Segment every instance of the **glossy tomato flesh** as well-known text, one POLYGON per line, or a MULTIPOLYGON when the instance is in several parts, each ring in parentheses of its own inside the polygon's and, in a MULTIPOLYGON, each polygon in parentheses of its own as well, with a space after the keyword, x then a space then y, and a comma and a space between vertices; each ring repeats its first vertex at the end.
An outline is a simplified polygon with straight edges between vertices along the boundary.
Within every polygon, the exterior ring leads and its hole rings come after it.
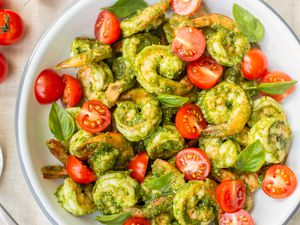
POLYGON ((107 10, 103 10, 105 11, 100 12, 96 21, 94 30, 95 36, 99 42, 103 43, 104 44, 111 44, 118 40, 121 34, 120 24, 117 17, 112 13, 107 10))
POLYGON ((219 220, 219 225, 254 225, 254 222, 250 214, 246 211, 242 209, 242 210, 239 211, 234 213, 227 213, 221 214, 220 221, 219 220))
POLYGON ((297 180, 295 175, 291 169, 284 165, 272 165, 267 171, 264 179, 262 184, 262 188, 265 193, 269 196, 276 199, 283 199, 288 197, 295 191, 297 184, 297 180))
POLYGON ((246 189, 245 185, 243 181, 235 180, 229 180, 221 183, 218 187, 216 191, 216 198, 219 205, 222 210, 228 213, 233 213, 238 211, 243 208, 246 200, 246 189))
POLYGON ((132 171, 130 175, 131 177, 135 179, 139 182, 141 183, 145 180, 144 179, 146 173, 149 160, 149 156, 148 156, 147 152, 141 152, 131 161, 128 168, 132 171))
MULTIPOLYGON (((288 75, 282 72, 276 71, 275 71, 267 74, 261 81, 261 83, 274 83, 288 81, 292 81, 292 78, 288 75)), ((263 95, 266 95, 271 97, 280 102, 286 98, 288 96, 295 91, 295 86, 292 87, 282 94, 278 95, 271 95, 263 93, 263 95)))
POLYGON ((0 83, 3 82, 7 75, 8 75, 9 67, 8 63, 6 59, 2 53, 0 53, 0 83))
POLYGON ((175 120, 175 125, 177 129, 182 136, 187 139, 195 139, 200 137, 202 130, 206 128, 207 124, 203 117, 202 113, 200 109, 197 105, 193 104, 188 104, 180 108, 176 115, 175 120))
POLYGON ((130 218, 123 223, 123 225, 151 225, 151 224, 147 219, 139 217, 132 217, 130 218))
POLYGON ((46 69, 39 74, 35 82, 35 95, 38 102, 42 104, 47 104, 53 102, 57 100, 63 96, 64 89, 64 85, 62 77, 60 77, 57 73, 52 70, 48 69, 46 69))
POLYGON ((81 128, 89 132, 94 133, 98 133, 104 130, 110 125, 111 121, 111 114, 108 108, 101 102, 97 100, 92 100, 84 103, 82 107, 81 111, 78 117, 78 122, 81 128))
POLYGON ((82 184, 87 184, 95 181, 97 178, 91 171, 84 163, 74 156, 70 155, 67 160, 66 167, 68 174, 75 182, 82 184))
POLYGON ((223 67, 214 60, 210 58, 206 57, 202 57, 197 60, 188 64, 188 76, 193 85, 201 89, 209 89, 213 87, 219 80, 222 75, 223 71, 223 67))
POLYGON ((62 76, 63 80, 65 86, 63 95, 62 100, 63 103, 65 107, 72 107, 76 105, 80 100, 82 96, 82 88, 80 82, 75 78, 69 75, 66 75, 66 74, 62 76))
POLYGON ((180 15, 190 15, 195 13, 200 8, 201 4, 201 0, 188 0, 190 1, 184 0, 172 0, 171 2, 171 6, 175 13, 179 14, 180 15))
POLYGON ((6 10, 2 9, 4 10, 0 10, 0 31, 1 29, 0 36, 0 45, 9 45, 17 43, 22 37, 24 33, 24 26, 22 18, 15 12, 14 12, 10 10, 6 10))
POLYGON ((210 161, 203 151, 197 148, 188 148, 179 152, 176 157, 176 165, 179 170, 184 173, 186 181, 187 180, 204 180, 208 175, 209 174, 211 165, 210 166, 210 161))
POLYGON ((206 46, 206 40, 203 33, 199 30, 195 28, 191 27, 185 27, 178 31, 178 32, 172 44, 172 51, 180 58, 184 61, 189 62, 194 61, 201 57, 203 54, 205 50, 206 46))

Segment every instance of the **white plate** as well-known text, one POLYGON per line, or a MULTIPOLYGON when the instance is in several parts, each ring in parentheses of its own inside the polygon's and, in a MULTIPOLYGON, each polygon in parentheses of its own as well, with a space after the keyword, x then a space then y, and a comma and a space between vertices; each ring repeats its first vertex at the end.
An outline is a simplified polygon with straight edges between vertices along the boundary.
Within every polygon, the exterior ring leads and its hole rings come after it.
MULTIPOLYGON (((49 154, 44 141, 51 136, 48 127, 48 114, 51 107, 38 104, 34 96, 34 81, 38 73, 45 68, 53 67, 56 63, 68 57, 70 44, 76 36, 93 36, 94 23, 100 8, 112 5, 114 1, 110 0, 103 1, 95 0, 86 0, 82 1, 76 0, 57 18, 53 24, 40 40, 28 61, 20 84, 16 109, 16 135, 18 152, 24 174, 31 191, 39 205, 53 224, 67 225, 74 224, 79 225, 100 224, 94 220, 94 215, 81 218, 74 217, 59 206, 53 193, 61 181, 43 180, 39 171, 42 166, 57 163, 55 159, 49 154)), ((262 48, 269 58, 271 69, 284 71, 289 74, 295 79, 300 80, 300 46, 296 36, 282 19, 271 8, 261 1, 257 0, 205 0, 211 12, 216 12, 231 16, 231 8, 233 3, 237 3, 246 8, 259 18, 265 26, 266 30, 265 38, 261 44, 262 48)), ((256 224, 261 225, 267 224, 278 225, 286 223, 294 212, 300 201, 300 184, 294 194, 286 200, 274 200, 266 196, 262 191, 258 191, 255 196, 255 204, 252 215, 256 224)), ((295 137, 287 162, 296 174, 300 182, 300 145, 299 126, 300 122, 299 109, 300 98, 298 90, 284 103, 295 137)), ((149 3, 156 2, 148 0, 149 3)))

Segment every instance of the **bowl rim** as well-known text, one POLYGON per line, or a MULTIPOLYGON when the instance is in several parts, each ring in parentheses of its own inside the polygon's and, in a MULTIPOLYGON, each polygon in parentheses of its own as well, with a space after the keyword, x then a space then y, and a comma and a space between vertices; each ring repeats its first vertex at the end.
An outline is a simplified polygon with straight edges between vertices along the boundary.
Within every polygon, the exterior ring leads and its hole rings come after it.
MULTIPOLYGON (((21 95, 23 88, 24 83, 28 69, 36 52, 45 38, 52 29, 68 11, 81 1, 79 0, 75 0, 68 5, 59 13, 46 31, 42 35, 39 39, 28 59, 23 70, 19 84, 17 95, 15 110, 15 133, 16 141, 17 153, 20 163, 22 172, 32 195, 37 203, 39 207, 53 225, 59 225, 50 213, 46 209, 38 196, 35 191, 25 168, 25 167, 21 152, 21 148, 19 138, 19 119, 20 107, 21 95)), ((261 3, 265 6, 282 22, 292 35, 296 41, 300 46, 300 39, 295 32, 290 26, 275 9, 263 0, 255 0, 261 3)), ((300 200, 297 205, 287 218, 283 224, 287 224, 291 219, 296 212, 300 207, 300 200)))

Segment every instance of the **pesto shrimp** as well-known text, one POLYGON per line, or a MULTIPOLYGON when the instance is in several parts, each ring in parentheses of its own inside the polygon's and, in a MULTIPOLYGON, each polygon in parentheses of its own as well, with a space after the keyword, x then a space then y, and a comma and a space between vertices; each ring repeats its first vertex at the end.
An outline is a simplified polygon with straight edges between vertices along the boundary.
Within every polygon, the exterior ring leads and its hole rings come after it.
POLYGON ((83 130, 80 130, 74 134, 70 140, 69 146, 69 150, 70 154, 75 156, 79 158, 82 158, 82 147, 85 146, 86 141, 93 136, 92 134, 88 132, 83 130))
POLYGON ((290 126, 287 123, 287 122, 279 119, 270 117, 271 118, 264 118, 256 123, 254 125, 250 130, 249 134, 251 143, 257 140, 260 140, 266 152, 266 163, 282 163, 285 158, 288 152, 291 143, 292 137, 290 126))
POLYGON ((169 213, 160 213, 151 220, 152 224, 153 225, 175 225, 179 224, 174 217, 175 216, 173 216, 169 213))
POLYGON ((109 214, 114 214, 122 212, 126 208, 134 206, 138 202, 139 196, 139 185, 137 181, 130 177, 128 173, 120 172, 111 172, 102 176, 97 180, 93 189, 93 199, 95 204, 97 208, 101 213, 106 215, 109 214))
POLYGON ((124 135, 129 141, 138 141, 143 140, 149 135, 155 131, 161 121, 161 111, 159 107, 159 102, 151 95, 141 88, 131 90, 127 93, 120 97, 120 101, 117 105, 114 115, 115 120, 118 131, 124 135))
POLYGON ((55 139, 51 139, 46 141, 46 144, 52 155, 61 162, 61 163, 66 164, 67 159, 69 154, 68 150, 65 146, 55 139))
POLYGON ((71 52, 70 56, 73 57, 77 55, 79 55, 85 52, 96 49, 99 47, 99 43, 96 39, 84 37, 79 37, 75 38, 71 45, 71 52))
POLYGON ((90 214, 96 211, 96 208, 91 197, 91 195, 92 185, 82 185, 78 184, 70 178, 66 178, 61 186, 59 186, 55 194, 57 198, 60 205, 66 210, 72 214, 76 216, 83 216, 89 214, 90 214))
POLYGON ((256 100, 255 100, 253 105, 252 112, 251 116, 248 122, 249 127, 253 127, 255 123, 263 119, 273 117, 282 120, 286 121, 287 119, 284 110, 280 104, 277 101, 270 97, 265 96, 256 100))
POLYGON ((182 149, 184 148, 185 144, 184 139, 177 130, 175 126, 171 125, 165 125, 163 126, 158 128, 155 133, 150 136, 145 142, 146 150, 151 158, 155 159, 156 158, 167 159, 173 156, 182 149))
POLYGON ((55 166, 46 166, 42 167, 41 172, 42 175, 44 179, 61 179, 69 177, 66 169, 64 166, 57 165, 53 165, 55 166))
POLYGON ((242 131, 250 117, 251 111, 251 106, 248 98, 246 94, 242 88, 238 85, 230 82, 222 82, 203 94, 200 104, 202 111, 207 122, 211 124, 203 132, 204 134, 213 136, 218 137, 227 137, 238 133, 242 131))
POLYGON ((129 18, 123 20, 120 25, 122 30, 123 37, 128 37, 132 35, 140 32, 146 30, 157 27, 163 22, 163 15, 165 11, 168 7, 171 1, 172 0, 161 0, 161 1, 146 8, 138 12, 133 16, 129 18))
POLYGON ((246 147, 250 144, 249 131, 250 129, 248 127, 244 127, 241 132, 238 133, 234 135, 229 137, 229 139, 230 139, 242 146, 246 147))
POLYGON ((179 77, 184 68, 184 62, 180 60, 177 56, 172 53, 169 46, 153 45, 145 48, 137 55, 135 65, 137 75, 137 79, 140 84, 144 87, 147 92, 158 94, 163 94, 184 95, 190 91, 193 86, 186 75, 180 81, 176 81, 179 77))
POLYGON ((192 21, 195 27, 199 28, 203 28, 215 26, 221 26, 230 30, 238 32, 239 30, 237 24, 230 18, 226 16, 219 14, 209 14, 205 15, 192 19, 192 21))
POLYGON ((181 225, 198 225, 196 224, 208 225, 217 221, 218 213, 218 205, 215 198, 215 192, 218 185, 209 179, 204 180, 206 181, 190 181, 183 186, 177 193, 174 198, 173 203, 173 212, 175 217, 181 225))
POLYGON ((199 140, 199 147, 204 151, 211 161, 214 167, 219 168, 229 168, 234 166, 238 155, 241 150, 240 146, 236 143, 229 139, 225 141, 224 142, 221 138, 217 138, 208 136, 202 136, 199 140))

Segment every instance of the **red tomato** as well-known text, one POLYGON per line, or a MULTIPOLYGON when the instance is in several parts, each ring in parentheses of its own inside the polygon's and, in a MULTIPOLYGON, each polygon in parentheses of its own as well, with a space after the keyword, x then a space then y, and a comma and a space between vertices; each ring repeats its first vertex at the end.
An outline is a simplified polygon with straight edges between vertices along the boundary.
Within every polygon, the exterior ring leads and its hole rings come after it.
POLYGON ((268 60, 266 56, 261 50, 257 49, 251 49, 251 50, 247 52, 243 60, 241 68, 241 72, 244 77, 245 78, 249 80, 255 80, 261 78, 267 73, 269 64, 268 65, 268 60))
POLYGON ((99 42, 103 43, 104 44, 111 44, 118 40, 121 34, 120 24, 117 17, 112 13, 106 10, 105 10, 101 12, 100 12, 96 21, 94 30, 95 36, 99 42))
POLYGON ((226 213, 222 214, 220 218, 219 225, 254 225, 254 222, 251 216, 248 212, 244 210, 241 210, 235 213, 226 213))
MULTIPOLYGON (((261 83, 274 83, 278 82, 291 81, 292 79, 290 76, 282 72, 275 71, 273 72, 269 72, 261 81, 261 83)), ((295 91, 295 87, 293 86, 284 93, 279 95, 268 95, 269 96, 280 102, 293 92, 295 91)), ((267 95, 267 94, 262 93, 264 94, 262 95, 267 95)))
POLYGON ((172 8, 175 12, 176 14, 183 15, 190 15, 194 13, 199 9, 201 4, 201 0, 172 0, 171 3, 172 8))
POLYGON ((19 41, 21 38, 24 32, 24 26, 22 18, 16 13, 10 10, 6 10, 2 9, 4 10, 0 10, 0 28, 1 32, 0 33, 0 45, 10 45, 15 43, 19 41))
POLYGON ((139 217, 132 217, 130 218, 123 223, 123 225, 151 225, 151 224, 147 219, 139 217))
POLYGON ((147 152, 141 152, 131 161, 129 165, 129 169, 132 170, 130 176, 135 179, 139 182, 142 183, 144 179, 144 177, 146 173, 147 168, 149 159, 147 152))
POLYGON ((9 69, 9 67, 8 63, 6 59, 2 53, 0 53, 0 83, 3 82, 8 73, 9 69))
POLYGON ((187 139, 195 139, 200 137, 202 130, 206 128, 207 124, 203 117, 202 113, 200 109, 197 105, 193 104, 188 104, 180 108, 176 115, 175 120, 175 125, 177 129, 182 136, 187 139))
POLYGON ((75 182, 82 184, 87 184, 95 181, 97 178, 85 164, 74 156, 70 155, 67 160, 66 167, 68 174, 75 182))
POLYGON ((68 107, 72 107, 76 105, 80 100, 82 96, 82 88, 80 82, 75 78, 71 76, 67 75, 63 75, 62 77, 65 86, 63 95, 62 100, 64 106, 68 107))
POLYGON ((204 180, 208 175, 209 174, 211 165, 210 166, 210 161, 203 151, 197 148, 188 148, 179 152, 176 157, 176 165, 179 170, 184 173, 185 177, 185 179, 190 180, 204 180))
POLYGON ((272 198, 281 199, 289 197, 295 190, 297 185, 297 180, 295 175, 291 169, 286 166, 282 165, 272 165, 267 171, 264 179, 262 184, 262 188, 264 192, 272 198))
POLYGON ((194 61, 201 57, 205 50, 206 46, 206 40, 203 33, 199 30, 195 28, 191 27, 186 27, 178 31, 178 32, 173 42, 172 46, 172 50, 178 57, 187 62, 194 61))
POLYGON ((47 104, 55 101, 62 97, 64 90, 64 85, 63 80, 57 73, 52 70, 48 69, 46 69, 39 74, 35 82, 35 95, 38 102, 42 104, 47 104))
POLYGON ((223 67, 214 60, 210 58, 206 57, 201 57, 196 61, 189 63, 188 68, 188 76, 193 85, 201 89, 209 89, 211 88, 217 83, 221 76, 223 72, 223 67))
POLYGON ((98 133, 104 130, 110 125, 111 121, 111 114, 108 108, 101 102, 97 100, 92 100, 84 103, 82 107, 81 111, 78 117, 78 121, 81 128, 89 132, 94 133, 98 133))
POLYGON ((221 183, 218 187, 216 191, 216 199, 219 205, 222 210, 228 213, 233 213, 238 211, 243 208, 244 205, 246 200, 246 188, 243 181, 235 180, 229 180, 221 183))

